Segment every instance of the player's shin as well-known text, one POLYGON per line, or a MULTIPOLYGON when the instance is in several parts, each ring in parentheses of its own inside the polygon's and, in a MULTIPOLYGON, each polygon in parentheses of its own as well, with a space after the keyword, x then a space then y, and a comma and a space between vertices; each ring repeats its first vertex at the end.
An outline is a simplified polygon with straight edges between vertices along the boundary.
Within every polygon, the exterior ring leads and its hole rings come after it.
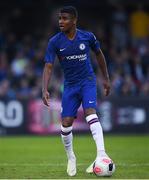
POLYGON ((104 140, 103 135, 103 131, 97 115, 96 114, 92 114, 88 116, 87 115, 86 120, 90 126, 90 128, 93 138, 95 141, 97 149, 97 157, 106 156, 108 155, 105 153, 104 140))
POLYGON ((61 135, 62 141, 64 145, 68 159, 67 170, 68 175, 71 176, 75 176, 77 171, 76 168, 76 159, 75 155, 73 151, 73 139, 72 130, 72 126, 68 127, 65 127, 61 126, 61 135))
POLYGON ((65 127, 61 126, 61 135, 62 141, 64 145, 68 159, 74 158, 73 145, 73 137, 72 130, 72 126, 68 127, 65 127))

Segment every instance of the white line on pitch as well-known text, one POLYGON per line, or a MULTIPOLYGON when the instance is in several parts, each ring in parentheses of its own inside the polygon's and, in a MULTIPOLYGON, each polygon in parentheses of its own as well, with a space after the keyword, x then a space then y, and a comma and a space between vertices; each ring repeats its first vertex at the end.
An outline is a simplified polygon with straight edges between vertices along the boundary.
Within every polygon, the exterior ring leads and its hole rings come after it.
MULTIPOLYGON (((27 166, 66 166, 67 163, 53 164, 55 163, 35 163, 37 164, 33 163, 35 164, 31 163, 0 163, 0 166, 18 166, 22 167, 27 166)), ((129 164, 123 163, 119 163, 117 164, 116 165, 116 166, 129 167, 134 167, 145 166, 149 166, 149 163, 133 163, 131 164, 127 163, 129 164)), ((82 163, 78 163, 77 166, 88 166, 88 164, 82 163)))

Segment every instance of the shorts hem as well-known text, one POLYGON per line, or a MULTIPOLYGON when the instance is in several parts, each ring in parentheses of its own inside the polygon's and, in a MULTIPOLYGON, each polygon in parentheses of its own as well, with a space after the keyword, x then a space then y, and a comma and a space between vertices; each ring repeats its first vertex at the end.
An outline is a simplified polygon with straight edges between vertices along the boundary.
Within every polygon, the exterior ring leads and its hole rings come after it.
POLYGON ((77 116, 78 115, 61 115, 62 118, 71 117, 71 118, 75 118, 76 120, 77 116))

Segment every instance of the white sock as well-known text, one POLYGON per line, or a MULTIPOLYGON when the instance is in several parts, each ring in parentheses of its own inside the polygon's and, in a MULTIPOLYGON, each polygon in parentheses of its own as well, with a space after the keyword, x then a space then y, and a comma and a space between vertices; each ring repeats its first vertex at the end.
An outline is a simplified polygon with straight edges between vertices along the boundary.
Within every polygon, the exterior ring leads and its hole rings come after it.
POLYGON ((105 150, 104 144, 103 131, 100 123, 98 118, 96 114, 92 114, 88 116, 87 115, 86 120, 90 126, 90 128, 93 138, 95 141, 97 149, 97 157, 103 156, 107 156, 105 150))
POLYGON ((75 156, 73 150, 73 139, 72 130, 72 126, 68 127, 65 127, 61 126, 61 135, 62 141, 64 145, 68 160, 69 159, 76 157, 75 156))

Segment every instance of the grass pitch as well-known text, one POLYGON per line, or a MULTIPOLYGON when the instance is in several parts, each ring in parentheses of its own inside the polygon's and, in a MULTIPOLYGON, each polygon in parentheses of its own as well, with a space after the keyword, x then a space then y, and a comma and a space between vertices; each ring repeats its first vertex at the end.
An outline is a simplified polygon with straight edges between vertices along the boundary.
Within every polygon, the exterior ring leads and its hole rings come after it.
MULTIPOLYGON (((103 179, 92 174, 86 174, 85 170, 88 166, 95 158, 96 151, 94 142, 91 136, 88 135, 84 136, 75 135, 74 138, 74 149, 77 157, 78 171, 77 175, 74 177, 68 177, 66 171, 66 157, 60 137, 56 136, 41 137, 37 136, 23 137, 0 137, 0 179, 6 179, 10 178, 13 179, 35 179, 37 178, 44 179, 103 179)), ((116 171, 113 176, 107 179, 128 179, 133 178, 142 179, 149 178, 149 136, 109 136, 105 136, 105 143, 106 149, 109 155, 114 161, 116 165, 116 171)))

